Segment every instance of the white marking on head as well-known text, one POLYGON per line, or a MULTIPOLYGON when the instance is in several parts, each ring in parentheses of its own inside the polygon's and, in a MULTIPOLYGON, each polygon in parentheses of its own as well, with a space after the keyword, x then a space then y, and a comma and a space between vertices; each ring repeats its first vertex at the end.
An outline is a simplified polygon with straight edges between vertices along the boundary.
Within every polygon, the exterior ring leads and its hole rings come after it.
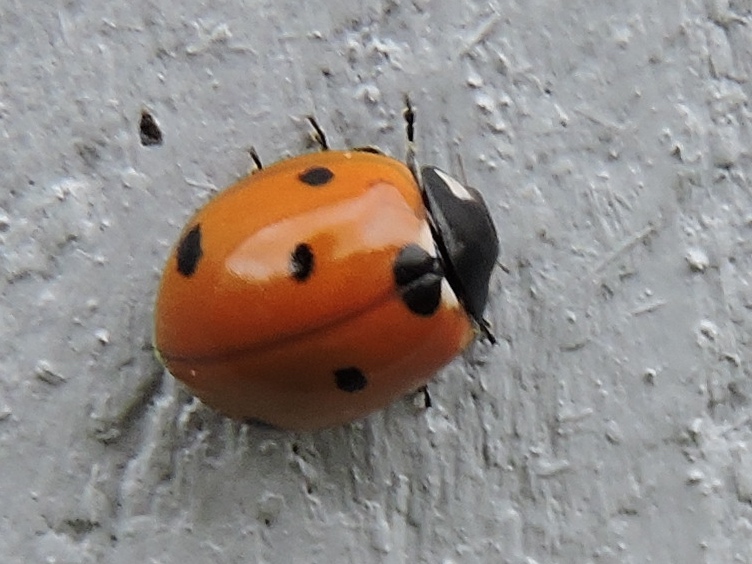
POLYGON ((437 256, 437 251, 436 247, 430 227, 429 223, 425 221, 422 226, 418 238, 418 243, 430 256, 435 257, 437 256))
POLYGON ((434 169, 437 174, 456 197, 463 200, 475 200, 475 197, 457 180, 438 169, 434 169))
POLYGON ((446 279, 442 279, 442 284, 441 295, 442 299, 441 300, 443 307, 452 310, 459 308, 460 304, 458 299, 454 291, 446 279))

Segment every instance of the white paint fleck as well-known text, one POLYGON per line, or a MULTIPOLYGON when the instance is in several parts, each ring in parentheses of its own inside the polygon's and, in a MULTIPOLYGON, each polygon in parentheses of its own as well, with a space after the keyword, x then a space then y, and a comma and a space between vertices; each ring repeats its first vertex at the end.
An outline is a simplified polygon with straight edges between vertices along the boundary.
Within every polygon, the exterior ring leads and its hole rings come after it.
POLYGON ((710 341, 715 341, 719 334, 719 330, 716 324, 709 320, 705 319, 699 323, 698 330, 701 336, 710 341))
POLYGON ((50 362, 44 359, 42 359, 37 362, 35 369, 35 373, 38 379, 48 384, 55 386, 61 385, 68 380, 56 370, 50 362))
POLYGON ((693 247, 688 250, 685 258, 691 270, 697 272, 704 272, 709 265, 709 259, 706 253, 701 248, 693 247))
POLYGON ((471 88, 479 88, 483 86, 484 82, 481 76, 475 71, 471 70, 468 75, 466 82, 471 88))
POLYGON ((192 43, 186 46, 185 51, 188 55, 198 55, 210 49, 213 44, 225 42, 232 38, 232 34, 229 27, 226 23, 219 23, 210 28, 208 24, 200 20, 191 22, 199 38, 192 43))
POLYGON ((100 343, 104 345, 109 344, 110 340, 110 332, 104 328, 100 328, 95 331, 95 336, 100 343))
POLYGON ((540 460, 535 466, 535 475, 546 478, 555 476, 569 470, 571 465, 568 460, 540 460))
POLYGON ((589 407, 577 410, 572 408, 570 409, 563 410, 559 412, 558 419, 559 423, 564 423, 579 422, 585 420, 593 415, 594 411, 592 408, 589 407))
POLYGON ((608 441, 613 444, 619 444, 623 442, 624 438, 624 434, 619 425, 614 420, 610 420, 606 425, 605 435, 608 441))
POLYGON ((495 108, 495 102, 492 96, 484 92, 478 92, 475 97, 475 101, 478 108, 482 110, 483 112, 488 114, 492 113, 495 108))
POLYGON ((697 468, 692 468, 687 474, 687 483, 692 484, 697 484, 701 482, 705 479, 705 475, 703 471, 697 468))
POLYGON ((264 492, 261 496, 258 503, 258 511, 257 515, 259 520, 267 526, 272 526, 277 520, 284 506, 284 498, 280 495, 269 492, 264 492))
POLYGON ((371 543, 374 548, 380 552, 385 554, 391 552, 391 540, 390 542, 391 533, 382 504, 368 500, 365 504, 369 514, 370 520, 370 533, 371 543))
POLYGON ((737 448, 735 454, 736 461, 733 467, 737 497, 741 502, 748 503, 752 503, 752 453, 746 444, 740 444, 737 448))
POLYGON ((651 385, 655 385, 656 379, 658 373, 656 369, 652 368, 646 368, 643 373, 643 380, 645 384, 651 385))

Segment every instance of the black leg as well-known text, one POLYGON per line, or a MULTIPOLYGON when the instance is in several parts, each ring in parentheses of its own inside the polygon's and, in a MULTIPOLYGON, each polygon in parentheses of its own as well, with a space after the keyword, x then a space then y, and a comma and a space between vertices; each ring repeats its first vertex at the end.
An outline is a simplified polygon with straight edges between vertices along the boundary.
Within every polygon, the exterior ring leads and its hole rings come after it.
POLYGON ((257 152, 256 151, 254 147, 250 147, 248 150, 250 156, 256 168, 256 170, 262 170, 263 166, 257 152))
POLYGON ((322 129, 317 122, 314 117, 308 116, 307 118, 314 130, 313 138, 320 147, 321 150, 325 151, 329 149, 326 137, 322 129))
POLYGON ((407 139, 409 143, 414 143, 414 134, 415 112, 410 101, 409 96, 405 95, 405 108, 403 112, 403 116, 405 120, 406 124, 406 129, 407 139))
POLYGON ((497 344, 497 340, 491 330, 490 323, 486 319, 482 319, 478 325, 479 329, 483 336, 490 344, 495 345, 497 344))
POLYGON ((427 384, 418 389, 418 393, 422 393, 423 396, 424 406, 427 409, 432 407, 432 401, 429 390, 427 384))

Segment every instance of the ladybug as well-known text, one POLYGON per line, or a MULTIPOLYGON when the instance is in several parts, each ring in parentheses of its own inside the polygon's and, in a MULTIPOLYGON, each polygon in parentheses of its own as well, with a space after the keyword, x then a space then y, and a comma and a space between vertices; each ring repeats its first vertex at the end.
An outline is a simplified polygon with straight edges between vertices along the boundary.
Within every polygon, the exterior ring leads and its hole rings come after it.
POLYGON ((282 429, 311 430, 334 426, 360 418, 421 387, 479 334, 494 342, 483 315, 487 300, 489 280, 498 255, 498 237, 488 209, 480 194, 433 166, 416 167, 413 147, 414 113, 408 99, 405 114, 408 144, 406 164, 373 149, 329 150, 322 128, 310 117, 321 151, 285 159, 265 168, 252 150, 256 171, 214 197, 188 221, 166 263, 156 298, 154 341, 159 360, 203 402, 232 418, 259 421, 282 429))

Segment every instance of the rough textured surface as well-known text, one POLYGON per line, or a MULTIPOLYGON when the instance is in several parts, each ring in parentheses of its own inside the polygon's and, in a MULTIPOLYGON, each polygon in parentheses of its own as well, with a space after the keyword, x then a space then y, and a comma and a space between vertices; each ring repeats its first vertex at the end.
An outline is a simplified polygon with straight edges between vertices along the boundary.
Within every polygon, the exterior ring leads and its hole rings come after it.
POLYGON ((752 562, 752 384, 750 380, 752 207, 749 100, 752 53, 752 4, 747 0, 627 0, 616 3, 595 0, 312 2, 59 2, 0 1, 0 136, 0 245, 0 551, 4 562, 443 562, 594 562, 752 562), (191 401, 160 368, 150 353, 152 299, 161 264, 187 215, 216 190, 250 169, 247 147, 254 145, 266 163, 309 147, 304 115, 316 113, 335 147, 375 144, 398 156, 404 150, 400 106, 407 91, 418 106, 420 159, 462 174, 485 194, 501 231, 503 265, 494 277, 491 313, 500 346, 480 345, 446 369, 431 387, 435 407, 424 413, 408 400, 355 425, 314 435, 292 435, 233 424, 191 401))

